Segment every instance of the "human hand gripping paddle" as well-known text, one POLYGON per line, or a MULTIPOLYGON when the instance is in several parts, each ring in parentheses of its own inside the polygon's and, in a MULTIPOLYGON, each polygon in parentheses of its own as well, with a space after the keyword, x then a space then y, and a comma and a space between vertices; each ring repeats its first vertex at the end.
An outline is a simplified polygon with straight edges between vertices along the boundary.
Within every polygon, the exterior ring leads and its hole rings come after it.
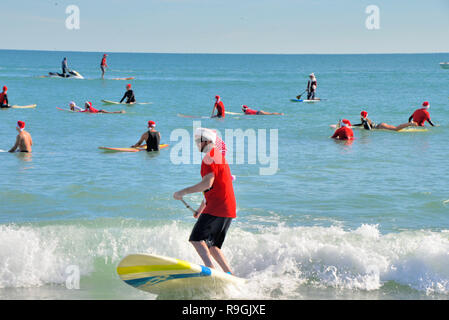
POLYGON ((308 89, 304 90, 301 94, 296 97, 299 101, 301 97, 307 90, 308 89))
POLYGON ((179 200, 184 204, 186 208, 193 212, 195 218, 198 218, 199 214, 199 212, 195 210, 184 200, 183 201, 183 196, 178 192, 177 191, 174 195, 174 199, 179 200))

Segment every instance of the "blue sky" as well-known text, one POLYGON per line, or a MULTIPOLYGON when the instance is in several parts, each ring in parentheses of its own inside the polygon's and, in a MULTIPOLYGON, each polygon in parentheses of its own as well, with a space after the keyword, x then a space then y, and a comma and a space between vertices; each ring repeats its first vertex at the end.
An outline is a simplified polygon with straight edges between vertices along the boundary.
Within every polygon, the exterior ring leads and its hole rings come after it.
POLYGON ((389 53, 449 52, 449 0, 259 0, 72 0, 68 1, 52 0, 2 0, 2 39, 0 49, 20 49, 73 51, 193 53, 389 53), (64 24, 67 16, 65 12, 67 5, 77 5, 80 10, 80 30, 68 30, 64 24), (377 5, 380 10, 380 30, 368 30, 365 26, 366 15, 365 10, 368 5, 377 5))

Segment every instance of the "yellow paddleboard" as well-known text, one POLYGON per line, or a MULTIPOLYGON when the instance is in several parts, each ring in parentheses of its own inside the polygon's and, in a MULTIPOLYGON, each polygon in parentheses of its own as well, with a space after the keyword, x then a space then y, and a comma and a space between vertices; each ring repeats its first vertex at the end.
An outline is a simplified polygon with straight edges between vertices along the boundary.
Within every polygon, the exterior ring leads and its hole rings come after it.
POLYGON ((31 105, 21 106, 15 105, 11 106, 11 108, 20 109, 36 108, 37 104, 33 104, 31 105))
POLYGON ((245 279, 240 278, 223 272, 216 269, 212 269, 204 266, 173 258, 149 254, 133 254, 125 257, 119 264, 117 268, 117 272, 120 278, 126 283, 140 290, 160 295, 169 294, 174 292, 189 292, 193 290, 205 290, 222 291, 227 285, 241 285, 245 283, 245 279))

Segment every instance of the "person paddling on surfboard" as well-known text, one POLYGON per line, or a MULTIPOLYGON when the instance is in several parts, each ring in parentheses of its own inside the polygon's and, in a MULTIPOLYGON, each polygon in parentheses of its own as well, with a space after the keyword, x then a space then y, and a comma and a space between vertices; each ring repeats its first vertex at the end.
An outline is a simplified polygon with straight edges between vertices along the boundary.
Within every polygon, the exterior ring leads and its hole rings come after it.
POLYGON ((194 218, 198 219, 191 233, 189 240, 192 244, 207 267, 214 268, 212 258, 218 263, 224 272, 232 274, 230 266, 221 250, 228 229, 233 219, 236 218, 236 203, 232 181, 232 177, 229 166, 223 153, 216 148, 217 136, 213 130, 205 128, 197 128, 195 135, 195 142, 200 152, 205 153, 201 166, 201 172, 202 180, 197 184, 174 193, 174 199, 183 201, 184 196, 192 193, 203 192, 205 198, 198 209, 194 214, 194 218))
POLYGON ((365 111, 361 111, 361 123, 359 124, 354 124, 352 125, 353 127, 358 126, 363 126, 365 130, 380 129, 398 131, 410 126, 416 126, 418 125, 414 122, 410 122, 395 126, 384 123, 375 124, 374 122, 367 117, 369 112, 365 111))
POLYGON ((131 90, 131 84, 127 84, 126 89, 127 90, 124 95, 120 101, 121 104, 125 98, 127 99, 126 104, 132 104, 136 102, 135 96, 133 90, 131 90))
POLYGON ((247 115, 284 115, 283 113, 279 113, 273 112, 274 113, 268 112, 266 112, 262 110, 255 110, 251 109, 245 105, 242 105, 242 111, 247 115))
POLYGON ((147 152, 154 151, 159 151, 159 147, 161 138, 161 136, 160 132, 156 131, 155 126, 156 128, 156 123, 153 121, 148 121, 148 131, 143 134, 140 139, 135 145, 131 146, 131 148, 136 148, 140 147, 143 142, 146 141, 147 151, 147 152))
POLYGON ((103 109, 99 110, 93 107, 91 102, 87 101, 85 103, 85 110, 79 112, 96 113, 104 113, 108 114, 119 113, 125 113, 125 111, 124 110, 115 112, 109 112, 103 109))
POLYGON ((417 123, 418 126, 424 126, 426 121, 432 126, 436 126, 432 123, 428 110, 430 107, 430 105, 428 101, 424 101, 422 105, 422 108, 415 110, 413 114, 409 117, 409 122, 413 120, 413 121, 417 123))
POLYGON ((32 150, 32 146, 33 142, 30 134, 26 131, 25 130, 25 122, 21 121, 18 121, 17 124, 16 129, 19 133, 16 138, 16 140, 15 145, 8 151, 11 152, 15 152, 18 148, 19 152, 25 152, 30 153, 32 150))
POLYGON ((71 111, 80 112, 84 112, 85 109, 80 108, 82 107, 77 106, 75 102, 74 101, 70 101, 72 102, 69 102, 69 107, 71 111))
POLYGON ((5 86, 3 86, 3 90, 0 94, 0 108, 11 108, 11 105, 10 107, 7 95, 8 88, 5 86))
POLYGON ((350 120, 344 119, 340 121, 340 125, 341 127, 337 129, 331 138, 341 140, 352 140, 354 139, 354 135, 353 130, 350 128, 351 126, 350 120))
POLYGON ((211 118, 217 117, 220 118, 225 118, 225 107, 222 101, 221 100, 220 96, 216 95, 218 96, 215 96, 216 101, 213 108, 211 118), (214 116, 215 110, 217 110, 217 114, 215 115, 214 116))
POLYGON ((307 96, 307 100, 314 100, 315 98, 316 91, 317 87, 317 81, 315 76, 312 72, 309 76, 310 79, 309 79, 306 90, 308 94, 307 96))
POLYGON ((104 54, 102 59, 101 62, 100 66, 102 73, 102 79, 104 79, 104 75, 106 70, 107 67, 108 69, 108 66, 106 60, 107 54, 104 54))

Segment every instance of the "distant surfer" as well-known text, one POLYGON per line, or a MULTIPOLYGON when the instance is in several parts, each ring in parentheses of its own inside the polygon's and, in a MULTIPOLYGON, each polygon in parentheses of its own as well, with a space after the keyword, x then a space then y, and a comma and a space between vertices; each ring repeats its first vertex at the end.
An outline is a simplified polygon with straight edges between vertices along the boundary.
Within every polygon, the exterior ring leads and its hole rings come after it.
POLYGON ((102 73, 102 79, 104 79, 104 75, 106 70, 107 67, 108 69, 107 61, 106 63, 107 54, 104 54, 102 59, 101 62, 100 66, 102 73))
POLYGON ((266 112, 262 110, 255 110, 251 109, 245 105, 242 106, 242 111, 247 115, 284 115, 283 113, 279 113, 275 112, 271 113, 272 112, 266 112))
POLYGON ((361 114, 361 123, 359 124, 353 124, 352 127, 358 126, 362 126, 367 130, 377 129, 381 129, 397 131, 401 130, 407 127, 413 126, 417 126, 418 125, 414 122, 410 122, 395 126, 384 123, 375 124, 373 121, 368 118, 368 112, 366 111, 362 111, 361 114))
POLYGON ((5 86, 3 86, 2 92, 0 94, 0 108, 11 108, 11 105, 10 107, 7 95, 8 88, 5 86))
POLYGON ((19 152, 25 152, 29 153, 32 152, 32 146, 33 142, 30 134, 26 131, 25 130, 25 122, 21 121, 18 121, 17 124, 16 129, 19 133, 16 138, 16 140, 15 145, 8 151, 11 152, 15 152, 18 148, 19 152))
POLYGON ((344 119, 339 122, 340 128, 337 128, 337 129, 331 138, 341 140, 353 140, 354 138, 353 130, 351 128, 351 124, 349 120, 345 119, 344 119))
POLYGON ((67 59, 68 58, 64 57, 62 63, 62 75, 63 77, 67 77, 70 76, 65 74, 70 72, 70 71, 68 67, 68 64, 67 59))
POLYGON ((215 96, 216 101, 213 108, 211 118, 217 117, 220 118, 224 118, 225 116, 225 108, 224 104, 221 100, 220 96, 216 95, 218 96, 215 96), (215 115, 214 116, 215 110, 217 110, 217 114, 215 115))
POLYGON ((417 123, 418 126, 424 126, 426 121, 432 126, 436 126, 432 123, 428 110, 430 106, 429 102, 425 101, 422 105, 422 108, 415 110, 413 114, 409 117, 409 122, 413 120, 413 121, 417 123))
POLYGON ((229 166, 224 155, 216 146, 217 136, 213 130, 205 128, 198 128, 195 133, 195 142, 200 152, 205 153, 201 166, 201 172, 202 180, 197 184, 174 193, 173 197, 177 200, 182 200, 185 195, 193 193, 203 192, 204 198, 199 208, 194 214, 194 218, 198 219, 191 233, 189 240, 192 244, 207 267, 214 268, 212 257, 219 264, 223 271, 232 274, 231 268, 221 250, 227 232, 233 218, 236 218, 236 203, 232 181, 232 177, 229 166))
POLYGON ((127 84, 126 89, 127 90, 124 95, 120 101, 121 104, 125 98, 127 99, 125 103, 128 104, 132 104, 136 102, 135 96, 133 91, 131 88, 131 84, 127 84))
POLYGON ((307 92, 307 100, 314 100, 315 98, 317 86, 317 80, 313 72, 309 75, 309 79, 306 90, 307 92))
POLYGON ((87 101, 86 103, 85 101, 85 109, 82 111, 79 112, 94 113, 105 113, 109 114, 118 113, 125 113, 125 111, 121 110, 123 111, 109 112, 103 109, 99 110, 93 107, 91 102, 87 101))
POLYGON ((75 102, 71 101, 69 104, 69 107, 71 111, 80 112, 84 112, 85 109, 80 108, 82 107, 77 106, 75 102))
POLYGON ((136 148, 140 147, 145 140, 147 149, 148 152, 153 151, 159 151, 159 147, 161 138, 161 134, 155 129, 156 125, 157 124, 153 121, 148 121, 148 131, 143 134, 140 139, 135 145, 131 146, 131 148, 136 148))

